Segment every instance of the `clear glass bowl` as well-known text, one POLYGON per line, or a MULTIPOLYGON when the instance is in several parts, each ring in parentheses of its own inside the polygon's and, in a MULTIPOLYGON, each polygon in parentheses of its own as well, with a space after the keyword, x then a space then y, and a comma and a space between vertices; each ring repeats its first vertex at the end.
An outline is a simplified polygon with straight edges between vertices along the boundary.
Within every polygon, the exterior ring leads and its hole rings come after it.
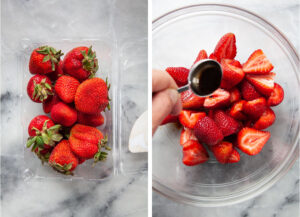
POLYGON ((241 162, 234 164, 220 165, 210 153, 211 159, 206 163, 192 167, 184 166, 181 161, 182 157, 182 151, 179 143, 180 127, 172 124, 159 128, 153 139, 153 189, 176 201, 199 206, 218 206, 231 204, 243 201, 258 195, 270 187, 292 167, 299 155, 299 149, 298 145, 300 116, 299 111, 299 58, 294 48, 281 32, 268 22, 256 15, 245 10, 230 6, 205 4, 191 6, 179 9, 166 14, 157 19, 153 23, 152 33, 153 37, 153 68, 164 69, 169 66, 181 66, 190 67, 200 49, 204 49, 210 54, 221 36, 228 32, 232 32, 236 35, 237 45, 237 59, 244 63, 250 54, 256 49, 261 48, 274 65, 274 70, 277 74, 276 81, 281 84, 285 91, 285 98, 282 104, 274 108, 277 118, 275 124, 268 129, 271 133, 271 138, 260 153, 252 157, 241 153, 241 162))

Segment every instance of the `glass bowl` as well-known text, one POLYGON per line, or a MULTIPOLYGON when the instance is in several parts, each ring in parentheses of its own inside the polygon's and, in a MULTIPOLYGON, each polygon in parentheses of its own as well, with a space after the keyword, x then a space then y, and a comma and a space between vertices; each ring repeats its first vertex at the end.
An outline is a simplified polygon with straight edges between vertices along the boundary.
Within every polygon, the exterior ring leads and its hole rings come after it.
POLYGON ((210 152, 210 161, 193 167, 188 167, 182 164, 182 149, 179 144, 179 140, 181 128, 173 123, 159 128, 153 139, 153 189, 172 199, 183 203, 200 206, 219 206, 237 203, 255 197, 270 187, 292 167, 299 155, 299 124, 300 120, 299 103, 300 84, 299 79, 299 58, 294 48, 282 33, 271 24, 258 16, 243 9, 226 5, 204 4, 190 6, 170 12, 154 20, 152 32, 153 38, 153 68, 164 69, 169 66, 179 66, 190 67, 197 55, 200 49, 205 49, 210 54, 221 36, 228 32, 232 32, 236 35, 237 51, 236 59, 245 62, 251 53, 258 48, 262 49, 273 64, 277 82, 281 84, 285 91, 285 98, 281 105, 274 108, 277 118, 275 124, 266 130, 271 131, 271 137, 259 155, 251 156, 241 153, 241 161, 235 164, 218 164, 210 152))

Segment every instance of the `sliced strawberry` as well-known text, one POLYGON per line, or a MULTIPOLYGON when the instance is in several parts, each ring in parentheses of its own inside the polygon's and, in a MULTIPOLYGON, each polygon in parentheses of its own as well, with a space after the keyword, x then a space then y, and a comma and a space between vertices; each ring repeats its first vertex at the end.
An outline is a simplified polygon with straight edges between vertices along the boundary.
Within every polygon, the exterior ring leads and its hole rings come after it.
POLYGON ((194 134, 193 130, 187 128, 183 128, 181 132, 180 139, 180 144, 182 147, 184 143, 185 144, 187 141, 192 140, 198 141, 195 135, 194 134))
POLYGON ((194 133, 198 140, 209 145, 215 145, 221 141, 223 140, 223 136, 222 132, 215 122, 210 118, 206 116, 197 121, 197 122, 194 128, 194 133))
POLYGON ((272 68, 273 70, 273 66, 271 63, 260 48, 252 53, 246 62, 246 63, 243 64, 243 71, 247 74, 265 74, 271 72, 272 68))
POLYGON ((237 67, 233 65, 234 61, 235 60, 229 59, 222 59, 221 64, 221 65, 223 72, 223 78, 226 82, 230 83, 234 86, 241 82, 245 75, 245 74, 242 69, 242 68, 237 67))
POLYGON ((228 33, 223 36, 222 37, 217 44, 214 51, 214 55, 220 60, 224 58, 227 59, 234 59, 234 58, 236 55, 236 42, 235 35, 232 33, 228 33))
POLYGON ((179 87, 183 86, 187 84, 187 81, 189 73, 189 69, 182 67, 169 67, 165 69, 171 76, 175 81, 176 83, 179 87))
POLYGON ((261 97, 254 100, 248 101, 245 102, 243 106, 243 112, 247 115, 254 119, 258 119, 265 111, 267 107, 267 102, 265 98, 261 97))
POLYGON ((213 92, 211 96, 206 97, 203 106, 206 108, 220 108, 220 107, 228 105, 228 104, 230 101, 230 93, 227 91, 220 88, 213 92))
POLYGON ((241 98, 241 94, 239 90, 237 89, 239 88, 234 88, 230 90, 230 103, 234 103, 240 100, 241 98))
POLYGON ((283 88, 279 85, 280 84, 274 83, 274 87, 273 91, 272 91, 270 96, 267 101, 268 105, 270 106, 274 106, 278 105, 283 101, 284 97, 284 92, 283 88))
POLYGON ((220 62, 220 60, 213 54, 215 53, 211 53, 208 58, 214 60, 218 62, 220 62))
POLYGON ((182 110, 179 115, 179 120, 181 124, 185 127, 192 129, 193 129, 197 121, 206 116, 206 113, 204 112, 198 112, 187 110, 182 110))
POLYGON ((229 158, 227 162, 228 163, 236 163, 240 161, 240 156, 239 152, 235 149, 233 149, 232 153, 229 158))
POLYGON ((260 97, 261 97, 261 95, 255 88, 255 87, 246 80, 243 80, 242 84, 241 82, 241 92, 244 99, 248 101, 256 99, 260 97))
POLYGON ((174 123, 178 122, 178 116, 172 115, 168 115, 163 121, 160 125, 164 125, 170 123, 174 123))
POLYGON ((222 79, 221 82, 220 88, 227 90, 229 90, 233 88, 235 86, 233 84, 224 79, 222 79))
POLYGON ((245 127, 238 133, 237 144, 238 142, 238 148, 245 153, 249 155, 255 155, 259 153, 262 149, 269 139, 271 135, 270 133, 266 131, 262 131, 251 128, 245 127))
POLYGON ((192 166, 206 162, 209 158, 208 152, 206 150, 204 146, 197 141, 193 140, 188 140, 183 146, 183 160, 182 158, 183 164, 184 164, 188 166, 192 166))
POLYGON ((246 115, 242 112, 243 110, 244 103, 246 102, 245 100, 241 100, 233 104, 229 111, 230 116, 231 116, 237 120, 245 120, 247 119, 246 115))
POLYGON ((203 108, 203 104, 205 99, 205 97, 200 97, 194 94, 191 90, 188 90, 181 93, 181 100, 183 109, 198 109, 203 108))
POLYGON ((195 61, 194 60, 194 64, 199 61, 203 59, 207 59, 208 57, 207 52, 204 50, 200 50, 200 52, 199 52, 197 57, 195 61))
POLYGON ((223 136, 229 136, 229 135, 237 133, 239 129, 239 124, 235 119, 228 115, 226 113, 221 110, 218 110, 214 112, 214 120, 218 127, 221 129, 223 136))
POLYGON ((254 86, 256 90, 260 92, 262 94, 268 96, 272 93, 274 86, 274 78, 276 74, 272 72, 270 72, 270 73, 262 75, 247 75, 246 77, 249 82, 254 86))
POLYGON ((232 59, 231 65, 236 66, 234 67, 242 68, 242 66, 240 62, 236 60, 232 59))
POLYGON ((254 122, 253 128, 260 130, 262 130, 267 128, 272 125, 275 121, 276 120, 276 116, 274 112, 271 108, 267 108, 265 111, 255 123, 254 122))
POLYGON ((219 162, 223 164, 227 163, 233 151, 233 147, 232 143, 224 141, 223 141, 218 144, 211 147, 212 151, 214 155, 218 161, 219 162))

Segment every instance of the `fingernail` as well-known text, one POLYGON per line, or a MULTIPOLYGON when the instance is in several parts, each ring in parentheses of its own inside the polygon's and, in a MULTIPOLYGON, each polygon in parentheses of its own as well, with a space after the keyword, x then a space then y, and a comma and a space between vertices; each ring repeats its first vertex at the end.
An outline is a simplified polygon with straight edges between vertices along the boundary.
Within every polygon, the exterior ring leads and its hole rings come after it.
POLYGON ((179 98, 179 94, 177 90, 173 89, 168 89, 168 92, 169 96, 171 99, 174 105, 178 100, 179 98))

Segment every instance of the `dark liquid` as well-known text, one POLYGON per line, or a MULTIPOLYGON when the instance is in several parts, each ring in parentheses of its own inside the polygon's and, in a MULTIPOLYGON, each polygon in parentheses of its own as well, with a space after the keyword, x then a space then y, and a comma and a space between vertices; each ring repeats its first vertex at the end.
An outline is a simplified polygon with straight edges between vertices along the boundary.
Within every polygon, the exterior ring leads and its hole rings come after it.
POLYGON ((191 88, 192 88, 194 92, 201 96, 205 96, 210 94, 220 87, 222 76, 222 71, 221 71, 219 66, 217 65, 212 64, 208 64, 206 65, 201 67, 197 67, 195 71, 194 70, 194 75, 192 80, 191 83, 191 88))

